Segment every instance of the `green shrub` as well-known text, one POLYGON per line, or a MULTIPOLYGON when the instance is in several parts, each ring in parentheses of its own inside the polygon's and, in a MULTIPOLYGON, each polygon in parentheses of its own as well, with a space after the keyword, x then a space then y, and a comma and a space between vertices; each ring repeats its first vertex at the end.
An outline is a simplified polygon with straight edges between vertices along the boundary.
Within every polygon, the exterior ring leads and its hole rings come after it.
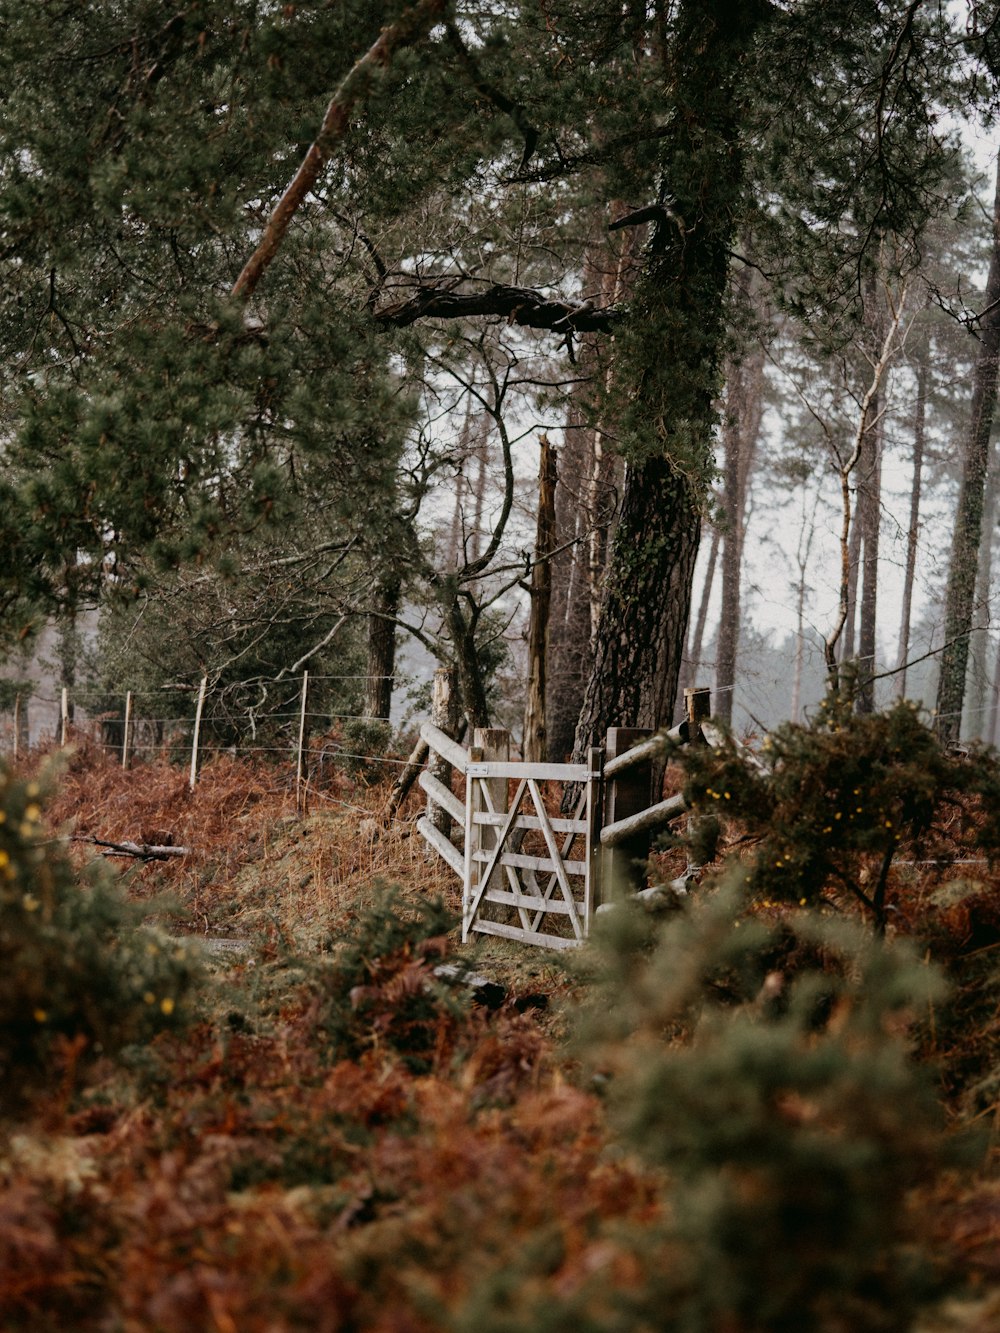
POLYGON ((43 823, 43 804, 53 778, 51 767, 39 780, 19 780, 0 768, 0 1111, 16 1108, 24 1093, 51 1077, 60 1046, 75 1042, 78 1054, 110 1053, 183 1021, 199 969, 196 954, 187 946, 139 923, 143 909, 127 903, 106 866, 94 863, 81 874, 71 864, 60 841, 47 833, 43 823))
POLYGON ((832 693, 824 700, 810 725, 784 724, 766 738, 762 767, 727 735, 715 746, 691 746, 677 751, 675 757, 685 770, 685 794, 700 815, 721 815, 740 826, 754 843, 751 851, 741 850, 740 863, 748 891, 758 899, 813 905, 826 890, 845 891, 866 907, 879 929, 885 926, 890 865, 902 845, 914 847, 938 834, 947 821, 951 845, 961 845, 963 838, 990 856, 1000 848, 1000 773, 995 758, 985 751, 961 757, 946 750, 909 702, 899 702, 885 713, 856 715, 850 695, 832 693))

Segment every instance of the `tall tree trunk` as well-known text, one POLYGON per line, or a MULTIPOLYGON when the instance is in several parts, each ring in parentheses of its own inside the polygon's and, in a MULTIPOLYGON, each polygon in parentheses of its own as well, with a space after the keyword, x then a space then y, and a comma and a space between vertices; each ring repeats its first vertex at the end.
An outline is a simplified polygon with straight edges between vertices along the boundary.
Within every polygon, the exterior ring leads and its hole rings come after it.
MULTIPOLYGON (((872 713, 874 709, 875 685, 878 572, 881 517, 881 490, 884 405, 889 395, 884 383, 881 379, 876 391, 869 401, 864 424, 863 449, 859 462, 857 516, 863 549, 861 565, 862 582, 858 607, 858 691, 856 705, 858 713, 872 713)), ((866 339, 870 346, 870 364, 875 364, 885 339, 886 325, 884 303, 880 298, 876 276, 872 273, 866 285, 864 314, 866 339)))
POLYGON ((526 762, 544 762, 547 757, 547 738, 545 704, 552 573, 549 559, 555 545, 555 495, 557 475, 557 456, 546 435, 542 434, 540 440, 539 489, 535 549, 531 580, 531 602, 528 641, 528 686, 522 751, 526 762))
POLYGON ((986 724, 986 697, 990 682, 987 662, 989 646, 989 626, 991 619, 991 592, 994 539, 1000 483, 997 466, 996 452, 995 448, 990 451, 984 501, 983 526, 977 565, 976 596, 973 612, 974 627, 970 636, 970 649, 962 735, 981 738, 986 724))
MULTIPOLYGON (((573 543, 552 560, 552 604, 546 710, 548 753, 558 761, 572 751, 574 733, 587 680, 607 558, 608 532, 616 500, 616 476, 621 461, 601 443, 601 425, 594 421, 592 383, 608 388, 608 359, 599 339, 584 335, 577 356, 582 376, 593 377, 571 397, 560 458, 560 474, 556 490, 556 548, 573 543)), ((617 255, 610 248, 602 209, 586 251, 581 289, 589 297, 599 291, 601 306, 617 305, 629 291, 634 248, 630 238, 617 255)))
POLYGON ((945 601, 945 644, 942 654, 936 706, 938 734, 946 741, 956 741, 959 737, 975 591, 991 430, 997 399, 998 354, 1000 350, 1000 162, 998 158, 996 189, 993 214, 993 246, 980 328, 980 345, 974 373, 970 428, 964 459, 945 601))
POLYGON ((876 673, 876 635, 878 566, 881 511, 881 460, 882 440, 880 398, 876 395, 869 415, 870 423, 867 433, 867 457, 859 483, 858 520, 862 535, 862 570, 863 578, 859 603, 858 666, 859 676, 857 710, 861 713, 872 713, 874 709, 874 677, 876 673))
POLYGON ((913 471, 911 486, 909 518, 898 652, 896 690, 899 698, 906 698, 907 663, 910 649, 910 635, 913 593, 920 522, 920 511, 926 438, 926 411, 929 376, 929 364, 925 350, 917 366, 917 390, 914 417, 913 471))
POLYGON ((688 479, 679 475, 666 458, 658 458, 627 472, 623 504, 615 541, 615 560, 610 570, 591 675, 576 735, 576 753, 581 756, 615 722, 621 725, 657 728, 665 723, 672 708, 689 614, 691 587, 701 526, 700 495, 688 479), (635 555, 626 562, 621 551, 630 547, 635 555))
POLYGON ((555 497, 556 547, 562 548, 552 561, 552 594, 546 700, 547 748, 553 760, 562 761, 571 753, 575 727, 585 687, 590 658, 590 630, 586 540, 587 520, 584 497, 580 492, 580 479, 587 475, 586 460, 589 456, 588 432, 583 422, 573 417, 564 432, 555 497))
POLYGON ((725 456, 724 469, 724 510, 726 523, 722 551, 721 609, 716 650, 716 682, 713 703, 715 715, 729 725, 732 719, 741 613, 741 582, 746 516, 747 488, 761 422, 764 367, 764 348, 757 347, 731 369, 728 381, 726 425, 723 434, 725 456))
POLYGON ((676 724, 684 717, 684 690, 697 683, 702 664, 704 651, 704 638, 721 545, 721 532, 716 525, 712 530, 712 535, 697 613, 693 624, 690 628, 686 647, 679 674, 673 718, 676 724))
POLYGON ((802 526, 800 530, 796 553, 798 576, 796 587, 796 628, 791 719, 794 723, 800 722, 802 713, 802 685, 805 651, 805 607, 808 588, 806 577, 816 532, 817 516, 821 498, 821 488, 817 487, 807 523, 806 516, 806 493, 803 494, 802 526))
POLYGON ((851 527, 849 550, 850 569, 848 579, 847 613, 841 645, 840 661, 844 663, 853 660, 855 653, 855 632, 857 613, 857 595, 861 565, 862 541, 862 525, 857 503, 851 527))
POLYGON ((762 0, 678 0, 672 89, 675 110, 663 148, 661 199, 629 320, 616 340, 614 392, 622 404, 620 437, 627 462, 620 518, 611 549, 593 666, 576 733, 576 755, 601 742, 609 725, 659 727, 670 720, 684 646, 706 483, 710 468, 716 380, 722 345, 729 256, 743 183, 740 147, 741 112, 738 79, 758 27, 771 10, 762 0))
POLYGON ((995 746, 998 740, 998 720, 1000 720, 1000 645, 998 645, 995 661, 991 687, 988 721, 985 733, 985 738, 988 744, 995 746))
POLYGON ((386 720, 390 717, 396 646, 396 618, 400 604, 401 582, 398 576, 384 576, 376 586, 373 611, 368 618, 367 653, 367 673, 364 692, 363 713, 366 718, 386 720))

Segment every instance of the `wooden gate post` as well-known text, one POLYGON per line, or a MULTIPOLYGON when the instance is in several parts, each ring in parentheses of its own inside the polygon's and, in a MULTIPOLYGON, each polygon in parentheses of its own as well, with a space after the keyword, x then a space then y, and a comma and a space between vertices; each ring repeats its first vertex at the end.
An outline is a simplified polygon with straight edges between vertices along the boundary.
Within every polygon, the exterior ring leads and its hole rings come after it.
POLYGON ((586 846, 587 868, 585 890, 585 934, 589 934, 596 908, 600 904, 602 883, 601 877, 602 855, 600 836, 602 813, 602 796, 604 752, 600 747, 591 747, 588 752, 588 767, 590 774, 586 786, 585 817, 587 823, 586 846))
MULTIPOLYGON (((504 815, 508 809, 508 783, 506 778, 470 779, 473 815, 486 812, 488 808, 484 789, 488 788, 494 812, 504 815)), ((498 728, 475 728, 473 734, 473 745, 483 756, 478 762, 508 762, 510 758, 510 734, 507 730, 498 728)), ((500 829, 477 823, 473 820, 473 854, 482 851, 493 851, 500 833, 500 829)), ((491 878, 490 889, 502 887, 503 872, 498 866, 491 878)))
POLYGON ((697 741, 700 724, 711 717, 711 689, 707 687, 693 687, 684 690, 685 714, 688 725, 688 742, 693 743, 697 741))
MULTIPOLYGON (((648 860, 651 836, 647 830, 615 846, 602 848, 599 892, 593 909, 608 901, 622 888, 636 891, 645 887, 641 872, 637 870, 635 862, 648 860)), ((604 812, 603 825, 606 826, 647 809, 653 802, 651 760, 647 759, 631 766, 619 775, 611 778, 605 784, 604 812)), ((609 728, 607 733, 605 765, 653 734, 650 729, 632 728, 609 728)))
MULTIPOLYGON (((458 728, 457 676, 454 668, 440 667, 435 671, 432 688, 431 722, 453 740, 456 736, 458 728)), ((453 820, 446 809, 429 799, 427 813, 432 826, 446 836, 450 835, 453 820)), ((452 779, 452 765, 432 751, 428 768, 429 773, 450 790, 452 779)))
MULTIPOLYGON (((701 723, 710 720, 712 708, 711 691, 708 687, 686 688, 684 694, 688 744, 705 744, 700 731, 701 723)), ((695 835, 703 822, 712 820, 714 816, 700 816, 690 815, 687 821, 688 837, 695 835)), ((684 879, 695 879, 699 877, 703 867, 693 862, 689 857, 684 874, 684 879)))

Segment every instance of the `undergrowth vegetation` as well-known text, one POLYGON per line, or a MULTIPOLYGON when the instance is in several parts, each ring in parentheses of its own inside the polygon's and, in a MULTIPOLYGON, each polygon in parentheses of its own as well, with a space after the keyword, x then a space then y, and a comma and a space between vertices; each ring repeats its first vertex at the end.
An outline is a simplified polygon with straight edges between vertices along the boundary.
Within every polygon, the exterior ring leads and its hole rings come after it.
POLYGON ((386 790, 341 775, 320 810, 301 820, 280 774, 223 759, 207 766, 196 793, 166 764, 130 774, 82 748, 61 777, 7 774, 0 780, 3 972, 0 976, 0 1326, 14 1330, 401 1330, 734 1333, 989 1332, 1000 1318, 1000 1195, 994 1136, 1000 1069, 1000 883, 992 872, 998 785, 993 759, 944 754, 910 710, 857 719, 831 702, 816 725, 778 731, 763 769, 727 740, 679 756, 697 812, 688 833, 703 846, 710 813, 718 854, 702 885, 667 915, 628 905, 600 917, 593 945, 568 961, 492 941, 473 953, 457 945, 454 877, 426 856, 407 819, 388 829, 379 818, 386 790), (113 873, 87 838, 183 844, 188 856, 113 873), (502 982, 507 998, 488 1009, 465 983, 470 968, 502 982))

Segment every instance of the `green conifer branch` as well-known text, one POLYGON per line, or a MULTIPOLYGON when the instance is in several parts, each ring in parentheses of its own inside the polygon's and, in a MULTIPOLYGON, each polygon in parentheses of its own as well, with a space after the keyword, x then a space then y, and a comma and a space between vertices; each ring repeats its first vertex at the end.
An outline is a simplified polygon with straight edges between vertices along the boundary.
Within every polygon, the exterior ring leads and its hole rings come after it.
POLYGON ((248 300, 279 249, 293 217, 316 182, 333 149, 345 137, 352 112, 369 91, 373 77, 378 68, 388 66, 396 52, 421 40, 445 10, 448 0, 420 0, 417 4, 405 11, 396 22, 385 27, 368 51, 357 61, 336 90, 328 106, 318 135, 309 148, 297 172, 274 208, 257 247, 245 265, 232 289, 232 297, 248 300))

